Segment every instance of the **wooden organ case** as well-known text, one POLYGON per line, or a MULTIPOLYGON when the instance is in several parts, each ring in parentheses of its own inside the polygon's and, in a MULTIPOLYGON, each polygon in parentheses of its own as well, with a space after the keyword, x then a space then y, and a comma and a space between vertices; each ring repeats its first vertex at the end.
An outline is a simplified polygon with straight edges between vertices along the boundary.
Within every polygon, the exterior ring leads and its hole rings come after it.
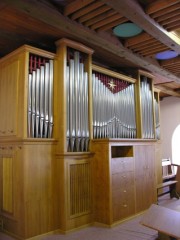
POLYGON ((3 224, 4 230, 10 233, 19 239, 26 239, 47 232, 52 231, 57 224, 55 216, 53 189, 51 185, 52 178, 52 174, 51 170, 53 162, 53 158, 55 147, 55 142, 52 137, 53 125, 53 75, 54 69, 53 64, 55 55, 54 54, 25 45, 0 60, 0 110, 1 114, 0 125, 0 164, 1 178, 0 189, 1 193, 0 208, 0 213, 3 224))
POLYGON ((57 190, 58 192, 59 212, 60 220, 60 228, 64 231, 68 231, 93 222, 92 193, 92 169, 91 165, 93 155, 89 150, 89 145, 91 137, 90 114, 90 102, 89 100, 91 76, 91 61, 93 50, 80 44, 67 39, 62 39, 56 42, 57 49, 56 60, 55 84, 56 88, 55 93, 55 118, 57 122, 56 126, 54 126, 55 138, 58 139, 58 144, 56 150, 56 155, 54 167, 54 174, 56 177, 55 188, 59 186, 57 190))
POLYGON ((57 50, 55 54, 25 45, 0 60, 0 111, 1 115, 0 124, 0 217, 3 222, 4 230, 20 239, 35 239, 37 235, 59 232, 67 232, 79 227, 98 222, 107 225, 113 225, 146 209, 156 201, 156 142, 159 138, 159 112, 158 92, 154 92, 152 76, 141 71, 134 79, 92 64, 92 58, 93 50, 83 45, 67 39, 62 39, 56 42, 57 50))
POLYGON ((91 145, 91 149, 95 154, 93 164, 93 168, 95 221, 107 225, 113 225, 127 218, 143 211, 148 208, 151 204, 156 202, 156 171, 155 154, 156 150, 155 146, 154 109, 154 98, 152 84, 152 79, 141 73, 137 79, 128 77, 97 66, 93 66, 93 81, 95 85, 93 96, 93 121, 94 133, 91 145), (101 94, 101 99, 97 101, 96 96, 101 94))

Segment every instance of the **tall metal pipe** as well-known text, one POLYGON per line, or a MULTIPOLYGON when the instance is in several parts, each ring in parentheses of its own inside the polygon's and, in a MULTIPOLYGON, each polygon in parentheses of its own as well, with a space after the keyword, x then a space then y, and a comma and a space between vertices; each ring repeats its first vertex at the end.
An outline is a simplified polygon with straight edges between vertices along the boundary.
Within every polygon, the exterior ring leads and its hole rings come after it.
POLYGON ((43 64, 40 68, 40 104, 39 102, 40 110, 40 125, 39 129, 40 133, 39 134, 41 139, 43 137, 44 123, 44 114, 45 116, 44 107, 44 93, 45 89, 44 91, 45 77, 45 68, 43 64))
POLYGON ((31 96, 31 104, 32 102, 31 109, 31 114, 32 112, 31 119, 31 137, 35 137, 35 91, 36 77, 36 73, 33 69, 32 76, 32 81, 31 96))
POLYGON ((36 70, 36 74, 35 89, 35 137, 38 137, 39 135, 39 129, 40 113, 40 98, 39 100, 40 94, 40 70, 38 67, 36 70))
POLYGON ((48 97, 48 111, 49 119, 48 134, 48 138, 51 138, 52 137, 53 125, 53 60, 49 60, 49 82, 48 97))
POLYGON ((28 137, 31 137, 31 132, 32 134, 31 130, 31 126, 32 124, 31 120, 32 116, 31 118, 32 112, 32 102, 31 98, 32 98, 31 94, 32 90, 32 75, 33 74, 29 73, 28 82, 28 137))

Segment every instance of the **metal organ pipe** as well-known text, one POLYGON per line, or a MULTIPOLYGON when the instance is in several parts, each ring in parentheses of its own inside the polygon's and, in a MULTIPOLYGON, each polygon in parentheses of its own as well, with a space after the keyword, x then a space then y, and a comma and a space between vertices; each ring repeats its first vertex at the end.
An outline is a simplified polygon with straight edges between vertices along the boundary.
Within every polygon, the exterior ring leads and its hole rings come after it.
POLYGON ((153 119, 153 101, 151 88, 150 83, 147 77, 143 76, 141 78, 140 90, 141 94, 141 99, 142 117, 142 138, 146 138, 149 139, 154 138, 154 134, 153 119))
POLYGON ((160 127, 159 112, 159 103, 155 97, 154 98, 154 102, 155 116, 155 129, 156 139, 160 139, 160 127))
POLYGON ((67 151, 74 152, 79 152, 88 151, 89 141, 89 117, 88 113, 89 111, 88 104, 89 106, 88 99, 88 76, 87 72, 85 72, 84 68, 83 57, 81 53, 72 49, 68 49, 68 58, 66 71, 66 95, 67 113, 67 122, 66 120, 67 128, 66 134, 67 140, 67 151))
POLYGON ((40 138, 44 137, 43 136, 43 132, 44 120, 44 86, 45 70, 45 66, 42 65, 40 69, 40 130, 39 128, 40 132, 40 138))
POLYGON ((136 130, 135 109, 134 84, 130 84, 125 81, 121 81, 118 79, 110 77, 100 73, 94 72, 92 76, 93 84, 93 137, 96 138, 136 138, 136 130))
POLYGON ((28 95, 28 137, 37 138, 52 138, 53 122, 53 61, 42 57, 31 54, 29 61, 29 72, 28 95))
POLYGON ((48 134, 48 138, 51 138, 52 137, 53 125, 53 60, 50 60, 49 63, 49 90, 48 95, 49 99, 48 97, 49 100, 48 105, 49 103, 48 113, 49 117, 48 134))

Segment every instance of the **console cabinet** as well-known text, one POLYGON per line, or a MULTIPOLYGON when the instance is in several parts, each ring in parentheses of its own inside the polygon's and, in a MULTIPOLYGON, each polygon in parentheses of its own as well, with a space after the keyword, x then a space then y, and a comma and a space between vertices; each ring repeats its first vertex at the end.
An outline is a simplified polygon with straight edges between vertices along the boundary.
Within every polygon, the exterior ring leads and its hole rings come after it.
POLYGON ((106 139, 102 140, 92 140, 92 149, 95 153, 93 160, 94 199, 94 203, 95 222, 110 225, 115 224, 115 223, 141 212, 148 208, 151 204, 156 202, 156 189, 155 154, 155 145, 153 141, 126 141, 110 139, 106 139))

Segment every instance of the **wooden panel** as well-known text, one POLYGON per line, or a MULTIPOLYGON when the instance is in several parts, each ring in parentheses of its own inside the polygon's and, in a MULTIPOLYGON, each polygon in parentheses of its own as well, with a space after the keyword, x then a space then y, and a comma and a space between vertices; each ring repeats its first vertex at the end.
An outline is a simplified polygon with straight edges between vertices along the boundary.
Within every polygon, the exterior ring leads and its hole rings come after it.
POLYGON ((136 146, 135 149, 135 166, 136 186, 136 212, 140 212, 148 208, 151 204, 156 202, 156 183, 155 162, 155 149, 153 145, 144 145, 140 146, 136 146))
POLYGON ((30 237, 38 235, 54 230, 57 224, 56 221, 56 217, 52 217, 57 209, 52 208, 57 203, 52 201, 55 200, 55 192, 53 195, 52 180, 52 175, 51 175, 53 156, 53 147, 51 142, 43 143, 34 142, 26 144, 23 148, 23 155, 21 156, 21 160, 24 167, 24 192, 25 196, 24 203, 24 208, 26 228, 26 237, 30 237))
POLYGON ((69 183, 68 187, 69 191, 69 205, 70 217, 75 217, 89 213, 91 210, 91 200, 92 196, 91 185, 91 174, 90 163, 83 161, 72 164, 70 164, 68 169, 69 173, 69 183))
POLYGON ((18 89, 19 69, 19 62, 16 58, 16 60, 9 62, 9 64, 1 65, 0 70, 0 112, 4 114, 1 114, 0 123, 0 136, 4 136, 15 135, 17 134, 17 113, 18 89))
POLYGON ((111 224, 112 222, 111 198, 110 193, 111 182, 110 177, 110 161, 109 156, 110 158, 109 148, 108 144, 100 142, 93 142, 92 145, 92 151, 96 153, 93 159, 93 179, 94 201, 94 221, 97 222, 105 224, 111 224))
POLYGON ((3 180, 2 178, 3 184, 3 210, 9 213, 13 213, 13 159, 10 157, 4 157, 3 160, 3 180))

